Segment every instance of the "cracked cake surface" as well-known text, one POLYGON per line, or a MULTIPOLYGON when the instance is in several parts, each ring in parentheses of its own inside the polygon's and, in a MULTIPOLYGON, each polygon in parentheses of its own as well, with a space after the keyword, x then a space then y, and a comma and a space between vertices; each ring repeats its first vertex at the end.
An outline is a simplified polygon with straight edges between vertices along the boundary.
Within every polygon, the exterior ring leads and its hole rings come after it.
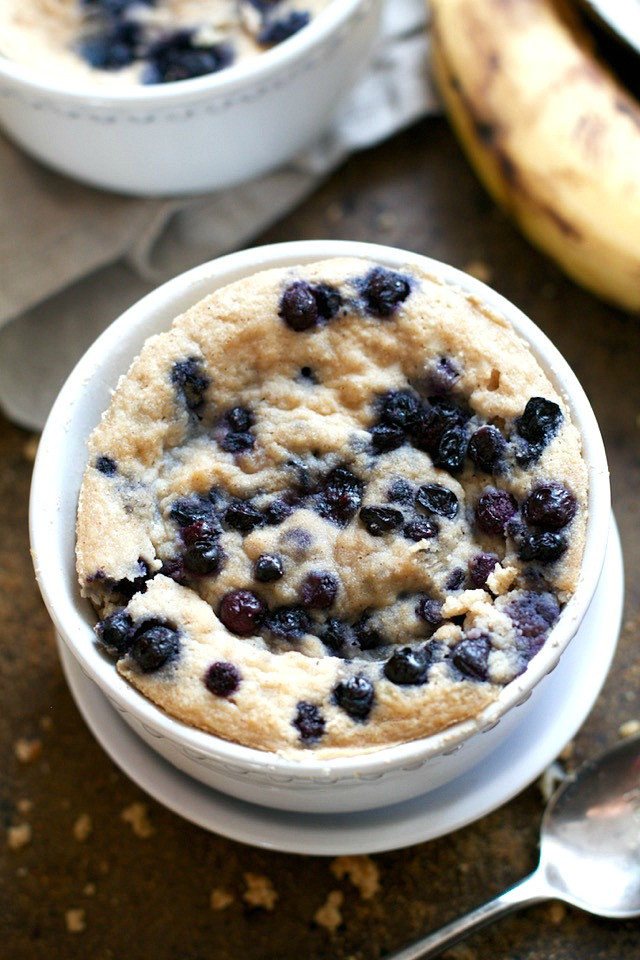
POLYGON ((173 717, 225 739, 294 757, 349 755, 422 737, 474 716, 497 697, 539 651, 578 583, 587 515, 587 477, 579 437, 566 403, 511 325, 476 300, 415 268, 395 270, 365 260, 336 258, 309 265, 262 271, 217 290, 176 319, 170 330, 149 339, 116 390, 91 439, 78 508, 77 567, 81 588, 97 610, 96 641, 128 681, 173 717))
POLYGON ((234 64, 246 62, 301 31, 331 0, 4 0, 0 6, 0 53, 13 60, 57 76, 111 85, 152 84, 178 81, 217 72, 234 64))

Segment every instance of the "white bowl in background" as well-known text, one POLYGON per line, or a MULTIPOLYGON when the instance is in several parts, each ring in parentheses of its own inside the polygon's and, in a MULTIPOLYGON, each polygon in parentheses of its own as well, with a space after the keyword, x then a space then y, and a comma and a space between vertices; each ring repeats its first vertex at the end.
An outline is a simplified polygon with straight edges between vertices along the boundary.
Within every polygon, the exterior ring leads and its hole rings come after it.
POLYGON ((42 436, 33 475, 30 510, 32 552, 38 584, 57 631, 76 660, 132 728, 152 748, 179 769, 222 792, 269 807, 307 812, 341 812, 376 808, 423 794, 462 775, 491 753, 525 721, 547 674, 553 669, 582 622, 598 584, 606 548, 611 514, 608 467, 600 432, 586 395, 566 361, 539 328, 511 303, 479 281, 445 264, 399 249, 361 242, 317 240, 263 246, 229 255, 193 269, 162 285, 130 308, 101 335, 75 367, 54 404, 42 436), (88 600, 81 598, 75 570, 75 520, 78 494, 87 457, 86 440, 109 403, 112 390, 148 337, 168 328, 175 317, 216 288, 262 269, 308 263, 336 256, 363 257, 397 270, 412 264, 473 296, 507 318, 526 341, 558 391, 566 398, 573 420, 581 434, 589 476, 588 517, 584 557, 578 585, 540 652, 531 660, 526 671, 504 688, 497 700, 475 717, 432 736, 368 754, 330 760, 294 760, 231 743, 186 725, 168 716, 126 682, 97 646, 92 628, 97 618, 88 600))
POLYGON ((325 130, 333 114, 366 65, 376 40, 382 0, 333 0, 308 25, 288 39, 253 58, 206 76, 175 82, 114 88, 96 83, 79 86, 0 56, 0 126, 26 152, 58 171, 95 187, 135 195, 175 195, 224 189, 274 169, 307 146, 325 130))

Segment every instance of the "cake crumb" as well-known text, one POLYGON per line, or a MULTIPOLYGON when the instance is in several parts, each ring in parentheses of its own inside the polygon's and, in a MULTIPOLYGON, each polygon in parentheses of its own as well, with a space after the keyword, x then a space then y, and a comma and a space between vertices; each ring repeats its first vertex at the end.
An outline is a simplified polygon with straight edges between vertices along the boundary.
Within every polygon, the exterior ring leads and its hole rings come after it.
POLYGON ((555 760, 543 772, 538 781, 538 785, 545 803, 549 801, 557 788, 566 778, 566 773, 562 766, 555 760))
POLYGON ((146 804, 139 802, 135 802, 123 810, 121 814, 121 819, 130 825, 135 835, 141 838, 147 838, 153 835, 155 831, 148 818, 148 812, 146 804))
POLYGON ((378 867, 368 855, 356 855, 354 856, 342 856, 335 858, 331 865, 331 870, 338 879, 342 879, 346 875, 358 890, 363 899, 370 899, 379 891, 380 887, 378 867))
POLYGON ((314 913, 314 922, 328 931, 333 934, 343 922, 343 918, 341 910, 344 900, 344 894, 338 890, 330 891, 324 904, 314 913))
POLYGON ((489 283, 492 278, 492 271, 489 265, 484 260, 475 259, 468 262, 464 268, 465 272, 484 283, 489 283))
POLYGON ((226 909, 235 899, 233 894, 229 891, 220 888, 216 888, 211 891, 210 898, 210 906, 213 911, 220 911, 226 909))
POLYGON ((566 909, 563 903, 554 900, 547 908, 547 915, 550 923, 554 926, 560 925, 563 921, 566 915, 566 909))
POLYGON ((73 826, 73 834, 76 840, 81 842, 86 841, 92 832, 93 826, 90 814, 84 813, 77 818, 73 826))
POLYGON ((7 830, 8 845, 11 850, 17 850, 29 844, 32 838, 32 826, 28 823, 24 822, 13 826, 9 826, 7 830))
POLYGON ((85 910, 78 908, 73 908, 65 911, 65 923, 67 931, 71 933, 79 933, 84 931, 86 927, 85 916, 85 910))
POLYGON ((42 742, 36 738, 32 739, 20 738, 14 743, 14 752, 17 759, 22 763, 31 763, 39 757, 42 751, 42 742))
POLYGON ((625 738, 633 736, 640 732, 640 721, 636 719, 631 719, 621 724, 618 731, 620 737, 625 738))
POLYGON ((249 905, 262 908, 266 910, 273 910, 278 897, 277 893, 274 889, 271 880, 266 876, 248 872, 244 874, 244 878, 247 888, 243 894, 243 898, 249 905))

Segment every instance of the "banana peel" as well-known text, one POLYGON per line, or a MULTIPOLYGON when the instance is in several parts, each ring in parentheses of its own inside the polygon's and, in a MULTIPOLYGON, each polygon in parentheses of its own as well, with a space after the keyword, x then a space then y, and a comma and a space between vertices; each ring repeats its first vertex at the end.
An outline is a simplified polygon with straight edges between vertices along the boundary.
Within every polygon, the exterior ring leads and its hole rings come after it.
POLYGON ((590 36, 565 0, 430 0, 432 69, 450 121, 474 169, 484 185, 533 245, 551 257, 572 279, 608 303, 631 312, 640 312, 640 104, 594 54, 590 36))

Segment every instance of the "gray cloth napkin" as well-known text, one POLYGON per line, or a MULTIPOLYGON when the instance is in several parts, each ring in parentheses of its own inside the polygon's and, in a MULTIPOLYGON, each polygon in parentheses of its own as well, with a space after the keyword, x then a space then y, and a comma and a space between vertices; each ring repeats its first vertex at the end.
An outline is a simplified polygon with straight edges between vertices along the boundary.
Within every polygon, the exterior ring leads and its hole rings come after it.
POLYGON ((364 76, 342 106, 330 129, 306 152, 274 172, 230 190, 192 198, 169 199, 127 198, 87 188, 39 166, 0 136, 0 217, 5 221, 0 237, 0 406, 9 418, 28 429, 41 430, 56 394, 73 365, 99 333, 128 306, 159 283, 199 263, 247 245, 266 228, 291 210, 351 153, 380 142, 425 115, 440 110, 428 73, 427 5, 424 0, 386 0, 378 48, 364 76))

